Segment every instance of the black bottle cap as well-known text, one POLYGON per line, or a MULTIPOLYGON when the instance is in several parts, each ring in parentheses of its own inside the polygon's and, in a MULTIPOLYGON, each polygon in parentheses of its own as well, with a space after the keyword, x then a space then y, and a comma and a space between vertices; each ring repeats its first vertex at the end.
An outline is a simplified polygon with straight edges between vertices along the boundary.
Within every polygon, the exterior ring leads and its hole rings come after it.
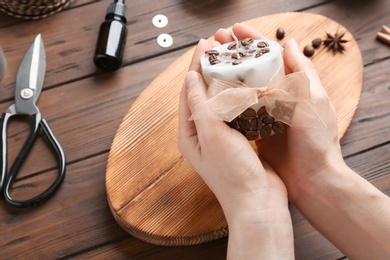
POLYGON ((124 3, 126 1, 122 0, 116 0, 116 1, 110 4, 107 9, 107 16, 112 15, 116 15, 126 20, 123 22, 126 22, 128 17, 128 12, 127 8, 124 3))

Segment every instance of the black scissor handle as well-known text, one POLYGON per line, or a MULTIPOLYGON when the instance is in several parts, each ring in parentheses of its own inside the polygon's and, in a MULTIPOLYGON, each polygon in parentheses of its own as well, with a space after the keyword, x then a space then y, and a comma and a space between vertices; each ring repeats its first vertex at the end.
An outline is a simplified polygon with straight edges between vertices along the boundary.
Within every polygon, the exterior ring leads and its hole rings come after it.
POLYGON ((10 117, 10 115, 3 116, 2 136, 2 176, 5 176, 4 188, 3 193, 6 200, 9 204, 18 207, 28 207, 40 203, 46 199, 56 191, 64 179, 66 170, 66 164, 65 155, 61 146, 53 133, 46 120, 42 119, 40 113, 39 113, 32 116, 33 121, 30 133, 22 148, 14 162, 8 174, 6 174, 7 165, 7 160, 6 155, 7 151, 6 128, 7 122, 10 117), (35 197, 25 200, 17 200, 11 197, 10 192, 11 187, 19 171, 30 151, 36 139, 39 132, 39 127, 41 127, 45 135, 55 150, 58 157, 59 164, 57 177, 50 187, 35 197))

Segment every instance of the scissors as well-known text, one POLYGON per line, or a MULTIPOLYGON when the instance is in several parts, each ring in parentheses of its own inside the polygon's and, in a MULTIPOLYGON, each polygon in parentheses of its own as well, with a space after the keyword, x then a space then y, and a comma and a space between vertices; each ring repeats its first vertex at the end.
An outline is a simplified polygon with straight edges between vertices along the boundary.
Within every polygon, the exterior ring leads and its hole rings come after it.
POLYGON ((41 114, 36 104, 42 89, 46 67, 45 52, 43 42, 39 33, 29 48, 24 57, 18 70, 15 89, 15 103, 10 106, 2 116, 0 123, 1 127, 1 154, 0 163, 1 167, 0 178, 0 191, 4 196, 6 201, 11 205, 18 207, 28 207, 42 202, 55 192, 61 184, 65 176, 66 167, 65 154, 60 144, 55 137, 46 120, 42 118, 41 114), (20 169, 27 157, 39 133, 41 129, 55 151, 59 161, 58 174, 52 184, 46 190, 32 198, 24 200, 19 200, 12 197, 10 191, 20 169), (32 118, 32 123, 30 133, 10 169, 7 174, 7 126, 10 118, 17 115, 24 116, 28 116, 32 118))

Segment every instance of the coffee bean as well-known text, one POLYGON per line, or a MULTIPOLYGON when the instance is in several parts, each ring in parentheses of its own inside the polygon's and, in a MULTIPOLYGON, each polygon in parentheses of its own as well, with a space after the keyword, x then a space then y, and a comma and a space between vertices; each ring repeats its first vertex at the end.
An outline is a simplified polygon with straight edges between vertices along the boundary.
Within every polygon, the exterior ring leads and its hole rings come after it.
POLYGON ((240 128, 246 131, 250 130, 251 126, 251 123, 249 122, 250 121, 243 118, 241 116, 238 120, 238 124, 240 128))
POLYGON ((213 65, 215 65, 221 62, 221 61, 217 59, 212 59, 214 60, 210 60, 210 64, 213 65))
POLYGON ((312 40, 312 44, 313 48, 317 48, 321 45, 322 41, 322 39, 320 38, 316 38, 312 40))
POLYGON ((259 51, 258 51, 255 56, 255 58, 258 58, 262 56, 263 54, 263 52, 259 51))
POLYGON ((263 41, 259 41, 257 45, 258 48, 264 48, 269 46, 269 44, 268 43, 263 41))
POLYGON ((242 63, 242 61, 240 60, 236 60, 232 62, 232 65, 238 65, 242 63))
POLYGON ((272 111, 272 115, 276 117, 277 118, 282 118, 283 116, 284 115, 281 107, 275 107, 272 111))
POLYGON ((268 48, 264 48, 259 51, 262 52, 264 54, 270 52, 270 48, 266 47, 268 48))
POLYGON ((258 126, 257 119, 255 118, 251 120, 250 121, 251 125, 251 129, 256 131, 257 129, 257 124, 258 126))
POLYGON ((236 48, 237 45, 236 42, 233 42, 229 44, 227 48, 228 50, 232 50, 236 48))
MULTIPOLYGON (((237 52, 233 52, 235 53, 232 53, 231 57, 235 59, 238 59, 239 58, 237 54, 237 52)), ((244 56, 244 53, 240 52, 239 51, 239 56, 242 57, 244 56)))
POLYGON ((282 39, 284 38, 285 34, 285 32, 283 28, 278 28, 276 34, 277 39, 281 40, 282 39))
POLYGON ((272 124, 272 129, 275 133, 276 134, 282 134, 284 132, 285 128, 284 124, 281 122, 277 121, 272 124))
POLYGON ((272 116, 268 115, 262 119, 263 123, 266 124, 270 124, 274 123, 275 120, 272 116))
POLYGON ((303 54, 307 57, 309 57, 313 56, 314 52, 314 49, 312 45, 306 45, 303 52, 305 53, 303 54))
POLYGON ((248 131, 245 133, 245 137, 249 140, 255 140, 259 137, 259 133, 256 131, 248 131))
POLYGON ((257 130, 260 131, 264 124, 263 123, 262 119, 260 118, 258 118, 256 119, 257 123, 257 130))
POLYGON ((294 106, 290 105, 292 104, 287 104, 286 102, 285 106, 284 106, 281 108, 283 112, 283 114, 289 117, 293 117, 292 116, 294 112, 294 106))
POLYGON ((272 129, 271 125, 264 125, 260 131, 260 137, 263 139, 265 139, 271 136, 272 130, 272 129))
POLYGON ((242 40, 241 43, 244 47, 253 43, 253 39, 251 38, 246 38, 242 40))
POLYGON ((257 111, 257 115, 260 117, 263 116, 264 117, 269 114, 267 112, 265 106, 263 106, 257 111))
POLYGON ((220 53, 216 50, 209 50, 205 52, 205 53, 209 55, 213 55, 218 56, 220 53))
POLYGON ((238 119, 237 118, 233 119, 231 122, 226 122, 227 125, 231 128, 237 129, 238 128, 237 121, 238 123, 238 119))
POLYGON ((252 119, 256 117, 256 111, 254 109, 250 108, 246 109, 241 115, 244 119, 248 119, 246 120, 252 119))

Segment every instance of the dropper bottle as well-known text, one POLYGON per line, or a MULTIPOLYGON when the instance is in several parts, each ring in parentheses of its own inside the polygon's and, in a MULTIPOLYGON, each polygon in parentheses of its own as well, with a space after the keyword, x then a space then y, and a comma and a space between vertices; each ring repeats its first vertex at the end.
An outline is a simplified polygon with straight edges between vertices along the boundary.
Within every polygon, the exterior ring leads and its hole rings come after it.
POLYGON ((101 24, 97 41, 95 53, 93 61, 96 66, 101 69, 107 71, 111 71, 119 69, 121 67, 123 55, 125 49, 125 45, 127 36, 127 29, 126 25, 127 19, 127 8, 125 5, 125 0, 116 0, 108 6, 107 11, 105 18, 105 21, 101 24))

